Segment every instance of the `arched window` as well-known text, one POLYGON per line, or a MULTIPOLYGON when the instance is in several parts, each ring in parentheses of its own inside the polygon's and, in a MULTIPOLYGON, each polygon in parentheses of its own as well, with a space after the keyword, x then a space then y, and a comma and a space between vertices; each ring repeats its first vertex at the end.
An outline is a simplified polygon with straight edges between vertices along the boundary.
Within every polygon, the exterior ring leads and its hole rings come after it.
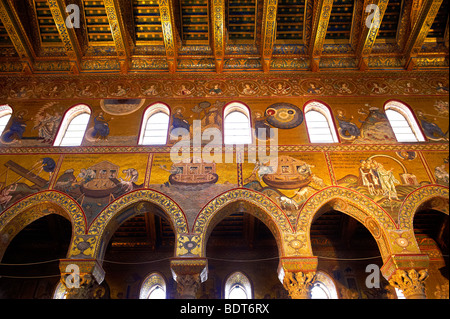
POLYGON ((13 111, 11 107, 7 105, 1 105, 0 108, 0 135, 2 134, 11 117, 13 111))
POLYGON ((66 296, 67 292, 65 286, 60 282, 59 282, 56 287, 53 295, 53 299, 66 299, 66 296))
POLYGON ((234 145, 251 144, 252 142, 251 132, 250 115, 248 108, 242 104, 237 102, 235 102, 227 105, 224 110, 224 144, 229 145, 234 145))
POLYGON ((145 278, 141 286, 139 299, 166 299, 166 282, 164 278, 160 274, 156 273, 152 273, 145 278))
POLYGON ((406 299, 406 298, 403 293, 403 291, 397 288, 395 288, 396 296, 397 294, 397 299, 406 299))
POLYGON ((146 109, 144 113, 139 140, 139 145, 163 145, 167 143, 168 128, 169 128, 170 111, 168 107, 162 103, 158 103, 152 105, 146 109))
POLYGON ((338 299, 337 294, 336 288, 334 283, 330 276, 323 272, 319 271, 316 276, 316 279, 311 290, 311 299, 338 299))
POLYGON ((319 102, 315 101, 307 104, 304 109, 305 119, 309 137, 311 143, 336 143, 339 141, 337 136, 336 131, 331 113, 327 106, 319 102))
POLYGON ((426 141, 411 111, 407 106, 400 102, 396 101, 390 101, 385 104, 385 112, 388 119, 398 142, 411 142, 426 141))
POLYGON ((82 142, 88 124, 90 119, 91 111, 87 105, 81 104, 73 107, 66 112, 62 121, 58 132, 55 139, 54 146, 80 146, 82 142))
POLYGON ((239 272, 235 272, 230 275, 226 281, 225 286, 225 299, 252 299, 252 291, 251 284, 248 278, 243 273, 239 272))

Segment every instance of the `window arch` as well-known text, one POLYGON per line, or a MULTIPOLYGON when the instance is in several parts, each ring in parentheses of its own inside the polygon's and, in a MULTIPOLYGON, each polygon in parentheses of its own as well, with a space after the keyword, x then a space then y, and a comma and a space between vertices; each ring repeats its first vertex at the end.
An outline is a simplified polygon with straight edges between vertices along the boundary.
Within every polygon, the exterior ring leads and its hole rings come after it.
POLYGON ((234 145, 250 144, 252 143, 251 126, 250 117, 250 113, 247 107, 241 103, 237 102, 234 102, 227 105, 224 109, 224 144, 229 145, 234 145))
POLYGON ((158 273, 152 273, 146 277, 143 282, 141 286, 139 299, 166 299, 166 282, 162 275, 158 273))
POLYGON ((225 289, 224 293, 225 299, 252 299, 252 290, 250 281, 246 275, 238 271, 231 274, 227 279, 225 285, 225 289))
POLYGON ((8 105, 1 105, 0 108, 0 135, 4 132, 5 128, 9 121, 13 112, 12 108, 8 105))
POLYGON ((388 119, 398 142, 413 142, 426 141, 414 117, 414 116, 409 107, 402 103, 398 101, 390 101, 385 104, 385 112, 388 119))
POLYGON ((336 287, 333 281, 330 276, 320 270, 316 275, 316 279, 311 290, 311 299, 338 299, 336 287))
POLYGON ((406 299, 406 297, 404 295, 402 290, 397 288, 395 288, 396 296, 397 294, 397 299, 406 299))
POLYGON ((53 299, 66 299, 67 290, 66 289, 64 285, 60 282, 59 282, 56 287, 53 295, 53 299))
POLYGON ((309 137, 311 143, 335 143, 339 142, 336 131, 333 119, 330 111, 328 107, 322 103, 317 101, 313 101, 306 104, 304 108, 305 120, 309 137))
POLYGON ((163 145, 167 143, 167 138, 169 126, 170 114, 170 110, 167 105, 161 103, 157 103, 148 107, 144 113, 139 138, 138 145, 163 145))
POLYGON ((71 108, 66 112, 62 121, 54 142, 54 146, 80 146, 82 142, 86 129, 90 119, 91 111, 88 106, 83 104, 79 104, 71 108))

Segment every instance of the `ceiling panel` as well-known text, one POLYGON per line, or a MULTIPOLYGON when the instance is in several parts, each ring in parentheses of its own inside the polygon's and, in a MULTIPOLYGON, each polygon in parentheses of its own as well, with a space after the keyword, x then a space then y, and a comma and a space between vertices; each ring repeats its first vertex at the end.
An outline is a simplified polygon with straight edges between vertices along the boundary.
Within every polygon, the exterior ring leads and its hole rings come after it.
POLYGON ((401 11, 402 5, 402 0, 390 0, 388 4, 380 26, 378 35, 376 39, 396 39, 397 31, 400 20, 401 11))
POLYGON ((228 39, 231 41, 250 42, 254 42, 256 37, 256 26, 257 4, 257 0, 229 0, 227 8, 228 24, 228 39))
POLYGON ((100 1, 84 0, 83 2, 88 38, 89 45, 107 45, 114 44, 108 18, 105 9, 104 2, 100 1))
POLYGON ((136 45, 151 44, 163 44, 163 38, 160 14, 159 9, 158 0, 133 0, 133 9, 136 40, 136 45))
POLYGON ((278 0, 277 17, 277 32, 276 36, 277 42, 300 42, 303 37, 303 30, 305 10, 305 4, 306 0, 278 0))
POLYGON ((208 4, 208 0, 180 0, 180 10, 182 30, 182 39, 185 44, 209 44, 209 25, 208 4))
POLYGON ((38 28, 40 39, 42 45, 62 45, 62 42, 51 12, 46 0, 36 0, 34 3, 38 24, 38 28))
POLYGON ((330 39, 334 40, 341 39, 345 39, 349 40, 351 31, 353 14, 354 0, 335 0, 333 4, 326 35, 326 39, 330 39))
POLYGON ((442 3, 438 13, 431 27, 427 36, 429 38, 436 38, 440 39, 444 38, 445 30, 448 22, 449 14, 449 5, 448 0, 444 0, 442 3))

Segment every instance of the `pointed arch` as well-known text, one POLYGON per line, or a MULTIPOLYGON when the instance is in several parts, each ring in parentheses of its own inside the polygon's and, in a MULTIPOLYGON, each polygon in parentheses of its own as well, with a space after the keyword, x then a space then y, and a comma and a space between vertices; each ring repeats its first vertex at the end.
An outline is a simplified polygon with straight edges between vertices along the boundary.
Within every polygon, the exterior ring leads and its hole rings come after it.
MULTIPOLYGON (((93 250, 94 251, 93 256, 100 257, 104 253, 104 249, 109 235, 109 228, 117 228, 117 218, 119 217, 129 208, 140 202, 146 202, 158 206, 163 212, 165 217, 167 217, 172 226, 176 239, 180 234, 184 234, 188 233, 188 223, 184 213, 178 204, 166 195, 154 190, 148 189, 140 189, 128 193, 118 198, 106 207, 92 222, 88 229, 88 234, 97 237, 93 250)), ((137 214, 141 212, 137 211, 134 213, 137 214)))
POLYGON ((161 273, 157 272, 152 272, 144 278, 140 288, 139 299, 155 299, 150 296, 155 293, 155 290, 161 290, 165 297, 161 298, 162 294, 156 298, 157 299, 163 299, 167 298, 167 281, 161 273))
POLYGON ((235 271, 227 276, 224 286, 224 299, 252 299, 254 294, 253 293, 253 286, 250 280, 247 275, 240 271, 235 271), (233 295, 234 292, 234 297, 233 295))
POLYGON ((297 232, 303 232, 307 234, 308 238, 308 244, 310 247, 310 232, 311 226, 316 217, 328 209, 336 210, 346 214, 356 219, 368 229, 376 241, 380 250, 383 260, 387 260, 391 252, 387 231, 397 229, 397 226, 390 215, 383 209, 369 198, 353 190, 338 186, 332 186, 323 189, 310 197, 306 202, 299 213, 297 223, 297 232))
POLYGON ((200 236, 201 256, 205 256, 207 240, 215 225, 227 216, 227 209, 234 205, 239 206, 240 204, 244 205, 245 211, 253 215, 259 219, 270 229, 276 240, 280 257, 284 255, 283 234, 292 233, 293 229, 288 218, 281 208, 271 200, 263 194, 253 190, 244 188, 234 188, 212 199, 199 213, 193 225, 192 232, 200 236))
POLYGON ((427 185, 417 189, 406 196, 399 210, 399 226, 403 229, 413 229, 413 222, 415 214, 422 208, 428 208, 440 211, 448 215, 449 215, 449 188, 441 185, 427 185))
POLYGON ((322 269, 316 273, 316 278, 311 289, 311 299, 339 299, 337 292, 336 285, 334 282, 333 277, 324 271, 322 269))
POLYGON ((0 214, 0 236, 6 245, 1 245, 0 256, 2 256, 8 244, 21 230, 34 221, 49 214, 58 214, 68 219, 72 225, 72 241, 76 236, 85 234, 87 228, 86 217, 82 209, 77 202, 67 195, 56 191, 43 191, 24 198, 19 201, 0 214))

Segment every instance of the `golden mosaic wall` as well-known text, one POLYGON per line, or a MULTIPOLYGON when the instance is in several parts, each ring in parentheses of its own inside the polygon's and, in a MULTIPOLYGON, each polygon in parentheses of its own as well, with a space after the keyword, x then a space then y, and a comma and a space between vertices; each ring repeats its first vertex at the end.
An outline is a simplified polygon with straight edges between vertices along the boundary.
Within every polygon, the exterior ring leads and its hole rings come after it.
MULTIPOLYGON (((50 204, 77 224, 68 257, 77 258, 101 258, 108 239, 104 234, 111 225, 117 225, 121 212, 143 200, 161 207, 176 231, 177 256, 204 256, 207 237, 222 210, 243 199, 249 212, 263 221, 276 236, 280 256, 312 256, 308 231, 313 217, 325 204, 353 216, 367 227, 377 241, 384 262, 392 254, 421 253, 410 224, 416 209, 425 202, 438 198, 448 199, 448 117, 448 75, 441 72, 411 72, 405 77, 404 73, 374 74, 345 73, 338 78, 329 74, 317 77, 288 74, 275 78, 256 75, 191 76, 191 78, 160 76, 163 78, 131 76, 118 78, 105 76, 65 77, 3 78, 5 84, 0 90, 0 105, 7 104, 15 111, 0 140, 0 234, 9 241, 25 224, 14 224, 17 229, 10 231, 16 216, 34 208, 39 199, 50 204), (243 163, 216 163, 213 169, 218 178, 212 182, 196 186, 175 184, 170 159, 170 151, 175 139, 161 147, 138 146, 137 139, 143 114, 147 106, 159 101, 169 106, 172 118, 183 119, 192 126, 194 120, 200 120, 203 128, 214 127, 221 129, 224 105, 237 100, 250 108, 253 126, 278 129, 278 157, 288 164, 278 166, 279 170, 304 169, 305 183, 284 186, 270 180, 269 171, 258 175, 265 163, 249 162, 245 156, 243 163), (304 106, 311 101, 320 101, 330 107, 340 142, 332 145, 310 145, 304 119, 282 121, 267 110, 291 109, 291 114, 303 116, 304 106), (401 101, 411 108, 427 138, 427 142, 402 144, 396 142, 383 121, 379 121, 385 103, 391 100, 401 101), (51 147, 64 111, 79 103, 87 104, 93 110, 82 148, 51 147), (389 178, 391 187, 389 192, 379 183, 366 184, 361 177, 361 168, 370 169, 370 165, 389 178), (94 135, 95 119, 105 122, 109 129, 107 134, 94 135), (103 176, 99 179, 89 175, 92 170, 103 176), (13 123, 22 129, 11 129, 13 123)), ((435 207, 448 214, 448 202, 435 207)))

